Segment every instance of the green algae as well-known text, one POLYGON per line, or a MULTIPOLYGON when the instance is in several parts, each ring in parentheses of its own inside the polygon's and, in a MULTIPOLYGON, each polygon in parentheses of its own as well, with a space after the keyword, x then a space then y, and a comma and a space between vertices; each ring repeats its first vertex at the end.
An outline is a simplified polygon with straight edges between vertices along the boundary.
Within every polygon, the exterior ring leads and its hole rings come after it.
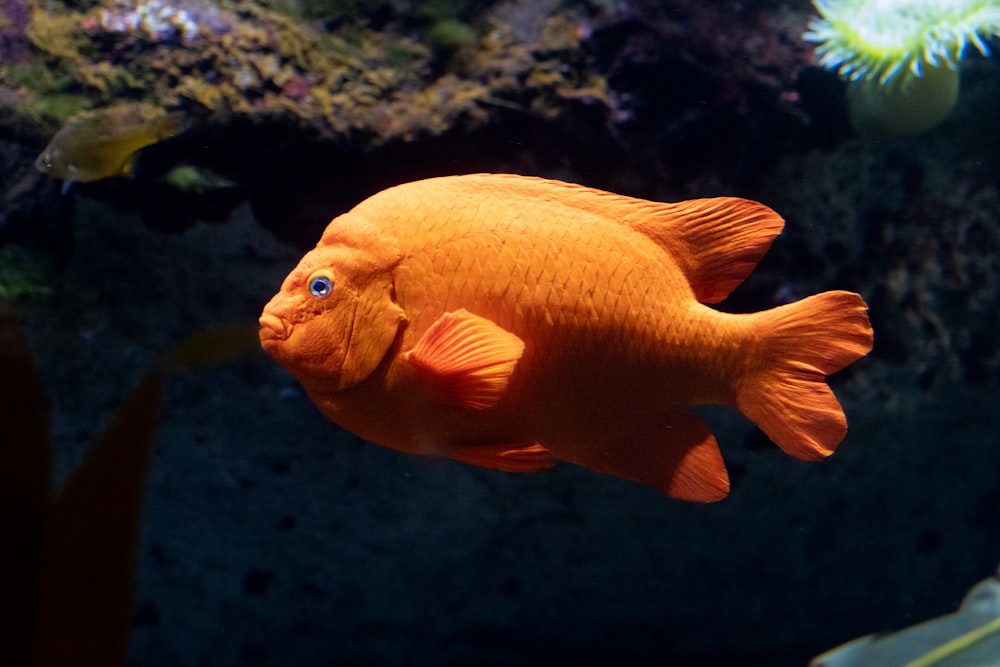
POLYGON ((0 299, 14 304, 27 304, 43 302, 53 294, 54 290, 51 276, 53 269, 49 263, 39 258, 29 251, 14 245, 0 246, 0 299))
POLYGON ((88 104, 87 100, 81 96, 69 94, 49 94, 40 98, 34 108, 35 112, 40 119, 59 125, 64 123, 84 109, 88 104))
POLYGON ((476 31, 468 24, 455 19, 446 19, 435 22, 423 37, 428 45, 434 52, 450 52, 474 44, 477 37, 476 31))

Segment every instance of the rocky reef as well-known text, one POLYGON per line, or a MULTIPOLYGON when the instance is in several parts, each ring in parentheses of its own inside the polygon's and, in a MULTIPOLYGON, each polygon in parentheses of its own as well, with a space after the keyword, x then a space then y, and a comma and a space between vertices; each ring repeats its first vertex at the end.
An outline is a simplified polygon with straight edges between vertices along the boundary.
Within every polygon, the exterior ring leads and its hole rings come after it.
MULTIPOLYGON (((180 161, 201 165, 277 202, 292 196, 312 215, 310 202, 334 211, 402 177, 478 169, 564 170, 566 175, 587 176, 596 185, 649 193, 667 188, 682 196, 735 184, 713 181, 744 181, 808 130, 795 82, 812 57, 798 38, 806 22, 805 12, 757 7, 733 12, 701 3, 526 2, 393 2, 261 3, 202 0, 109 0, 102 3, 6 0, 1 47, 9 55, 0 73, 0 112, 8 125, 40 142, 77 112, 135 99, 191 115, 191 131, 146 156, 142 201, 162 199, 148 184, 180 161), (625 155, 636 164, 635 175, 601 167, 625 155)), ((284 238, 312 238, 316 223, 301 231, 294 220, 273 221, 269 204, 258 206, 262 219, 284 238)))

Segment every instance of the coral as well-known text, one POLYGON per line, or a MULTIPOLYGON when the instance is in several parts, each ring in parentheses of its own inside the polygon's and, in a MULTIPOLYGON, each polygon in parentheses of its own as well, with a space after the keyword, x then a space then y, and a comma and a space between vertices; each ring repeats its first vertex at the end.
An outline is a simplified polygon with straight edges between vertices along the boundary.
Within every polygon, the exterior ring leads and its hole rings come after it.
MULTIPOLYGON (((814 62, 811 50, 800 38, 809 17, 786 3, 773 3, 774 9, 762 9, 760 2, 729 5, 693 0, 673 0, 668 3, 639 0, 622 4, 610 17, 587 18, 578 22, 578 34, 586 52, 594 53, 597 71, 603 74, 609 110, 607 122, 613 137, 628 148, 629 161, 648 173, 658 173, 658 181, 672 180, 683 191, 675 191, 677 198, 694 197, 751 186, 765 167, 786 152, 799 150, 810 139, 801 102, 802 79, 814 62)), ((606 184, 612 190, 630 186, 606 184)), ((655 198, 653 187, 646 194, 655 198)))
MULTIPOLYGON (((289 16, 247 1, 177 0, 105 0, 101 5, 80 10, 34 11, 27 31, 33 45, 43 54, 44 70, 63 73, 61 79, 25 77, 19 82, 29 93, 27 108, 50 106, 47 97, 84 92, 87 101, 76 108, 105 106, 123 97, 144 99, 160 106, 199 106, 211 116, 282 117, 312 128, 322 136, 338 136, 359 130, 378 143, 446 132, 460 119, 483 125, 498 108, 529 108, 541 104, 547 118, 557 115, 566 92, 581 85, 601 96, 601 79, 579 75, 576 71, 583 64, 578 39, 560 51, 531 50, 530 44, 488 42, 479 38, 480 25, 470 21, 483 6, 468 2, 415 3, 407 16, 397 18, 412 34, 422 35, 423 43, 390 31, 375 32, 358 23, 346 25, 338 34, 319 32, 289 16), (557 60, 573 51, 576 62, 570 70, 557 60), (533 101, 525 99, 520 83, 530 79, 533 101), (497 72, 498 60, 503 71, 517 62, 518 72, 497 72), (490 87, 479 82, 493 75, 490 87)), ((378 2, 331 2, 324 7, 300 8, 303 13, 371 10, 378 2)))
POLYGON ((127 0, 116 0, 112 6, 97 10, 96 21, 88 26, 113 32, 124 33, 138 32, 157 42, 174 41, 187 45, 194 44, 203 30, 217 37, 228 34, 233 28, 236 18, 230 13, 224 12, 209 2, 199 2, 195 0, 179 3, 172 3, 165 0, 140 0, 134 3, 127 0))
POLYGON ((84 37, 77 32, 79 17, 72 13, 65 13, 57 14, 37 8, 32 9, 26 33, 34 46, 53 56, 75 61, 81 57, 79 51, 84 42, 84 37))

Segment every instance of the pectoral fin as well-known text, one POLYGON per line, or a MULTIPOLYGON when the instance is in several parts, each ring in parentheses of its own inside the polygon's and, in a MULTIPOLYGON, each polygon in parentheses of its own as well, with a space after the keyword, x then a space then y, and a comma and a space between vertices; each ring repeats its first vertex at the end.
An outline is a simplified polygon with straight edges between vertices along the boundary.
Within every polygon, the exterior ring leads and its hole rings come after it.
POLYGON ((555 459, 549 451, 541 445, 536 443, 531 445, 505 443, 497 445, 481 445, 461 446, 449 448, 445 454, 449 457, 462 462, 481 467, 501 470, 507 472, 536 472, 549 469, 555 464, 555 459))
POLYGON ((502 396, 524 348, 523 340, 488 320, 462 309, 443 315, 426 331, 408 355, 410 362, 440 402, 477 409, 485 409, 493 406, 502 396))

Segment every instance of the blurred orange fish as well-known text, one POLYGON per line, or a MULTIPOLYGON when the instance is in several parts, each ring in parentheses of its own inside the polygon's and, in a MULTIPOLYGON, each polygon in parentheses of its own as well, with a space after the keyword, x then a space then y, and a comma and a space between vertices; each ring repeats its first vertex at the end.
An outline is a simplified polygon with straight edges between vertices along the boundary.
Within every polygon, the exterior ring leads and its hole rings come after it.
POLYGON ((788 454, 804 460, 827 457, 846 435, 846 417, 824 378, 867 354, 873 342, 864 301, 855 293, 830 291, 756 314, 725 314, 702 304, 721 301, 750 273, 783 226, 782 218, 763 204, 736 198, 703 199, 669 204, 636 199, 566 183, 522 176, 481 174, 428 179, 388 188, 331 222, 315 249, 306 254, 262 312, 260 339, 265 350, 299 380, 325 416, 364 439, 408 453, 443 456, 481 466, 516 472, 544 470, 559 459, 646 484, 678 499, 707 502, 725 498, 729 489, 728 475, 712 432, 688 407, 717 402, 737 407, 788 454))

